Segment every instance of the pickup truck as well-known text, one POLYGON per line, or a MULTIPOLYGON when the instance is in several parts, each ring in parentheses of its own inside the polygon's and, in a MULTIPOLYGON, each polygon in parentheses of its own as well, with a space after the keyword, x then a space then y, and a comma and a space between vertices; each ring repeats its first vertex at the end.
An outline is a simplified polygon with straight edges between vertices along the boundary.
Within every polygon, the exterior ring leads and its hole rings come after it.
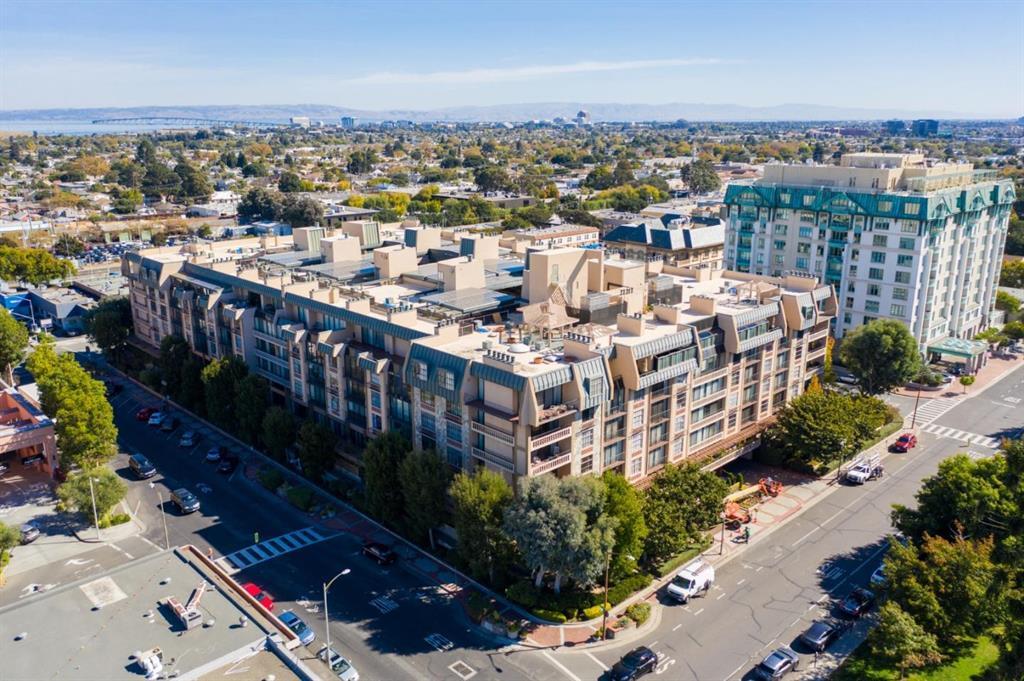
POLYGON ((715 576, 714 567, 699 559, 685 566, 673 579, 667 588, 668 595, 685 604, 690 598, 708 590, 714 582, 715 576))
POLYGON ((855 462, 853 466, 845 473, 846 480, 854 484, 862 484, 881 475, 882 467, 879 457, 873 456, 855 462))

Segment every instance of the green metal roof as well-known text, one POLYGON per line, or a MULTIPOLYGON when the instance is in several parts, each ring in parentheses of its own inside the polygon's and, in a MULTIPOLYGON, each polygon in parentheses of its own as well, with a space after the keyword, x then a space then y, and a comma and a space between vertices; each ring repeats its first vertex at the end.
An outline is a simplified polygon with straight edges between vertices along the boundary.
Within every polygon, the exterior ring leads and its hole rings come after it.
POLYGON ((651 356, 664 353, 674 349, 688 346, 694 343, 694 333, 692 328, 672 334, 663 336, 652 340, 637 344, 633 348, 633 354, 635 359, 640 359, 651 356))
POLYGON ((697 369, 697 362, 694 358, 670 366, 663 369, 648 373, 640 377, 639 388, 644 389, 670 379, 690 373, 697 369))
POLYGON ((509 370, 505 370, 495 366, 476 362, 472 362, 470 372, 472 376, 516 390, 522 391, 524 389, 526 382, 525 376, 516 374, 509 370))
POLYGON ((570 366, 558 366, 555 370, 538 375, 532 379, 533 387, 535 391, 540 391, 555 387, 572 381, 572 370, 570 366))
POLYGON ((603 357, 595 357, 573 363, 573 368, 583 387, 582 404, 583 409, 597 407, 611 398, 611 383, 607 371, 607 366, 603 357))
POLYGON ((430 334, 363 313, 358 312, 336 305, 291 293, 287 293, 284 300, 299 307, 317 311, 343 320, 347 323, 351 323, 402 339, 411 341, 415 339, 429 336, 430 334))
POLYGON ((988 344, 983 341, 979 341, 960 339, 948 337, 927 346, 927 351, 931 353, 936 353, 966 358, 972 358, 983 354, 988 348, 988 344))
POLYGON ((466 367, 468 359, 417 343, 412 343, 409 358, 405 363, 405 383, 440 396, 451 402, 461 402, 460 396, 466 367), (450 390, 443 387, 440 373, 442 369, 451 372, 454 377, 454 390, 450 390), (427 380, 418 378, 415 371, 414 361, 423 362, 427 368, 427 380))

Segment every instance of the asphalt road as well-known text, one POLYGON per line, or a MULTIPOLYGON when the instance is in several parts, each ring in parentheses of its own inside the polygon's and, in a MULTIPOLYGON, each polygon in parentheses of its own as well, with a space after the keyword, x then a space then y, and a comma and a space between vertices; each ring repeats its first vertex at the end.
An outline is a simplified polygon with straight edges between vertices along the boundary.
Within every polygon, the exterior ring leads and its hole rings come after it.
MULTIPOLYGON (((321 584, 346 568, 351 572, 337 580, 330 593, 331 644, 351 659, 365 680, 444 679, 516 679, 585 681, 599 678, 628 648, 645 643, 661 655, 657 678, 708 681, 740 679, 756 661, 776 646, 791 643, 810 621, 826 612, 831 602, 866 581, 883 556, 892 503, 911 503, 922 478, 933 473, 941 459, 965 448, 957 431, 992 437, 1024 426, 1024 365, 976 398, 968 398, 930 425, 945 436, 923 430, 914 452, 887 459, 885 478, 860 487, 842 487, 719 570, 714 590, 686 606, 667 604, 660 623, 638 642, 591 651, 566 649, 509 651, 472 629, 457 605, 429 579, 403 563, 383 570, 361 555, 356 537, 322 531, 323 539, 247 567, 235 576, 240 581, 255 581, 277 600, 276 612, 292 609, 314 629, 318 638, 309 648, 309 657, 323 644, 325 636, 321 584)), ((75 563, 48 565, 33 571, 31 578, 49 588, 166 547, 190 543, 221 557, 252 546, 257 531, 262 542, 284 535, 292 537, 312 525, 308 517, 244 479, 240 470, 230 477, 218 474, 202 457, 218 441, 207 438, 189 450, 176 447, 180 431, 168 436, 133 419, 137 407, 157 403, 133 387, 113 399, 123 452, 115 468, 129 483, 128 501, 147 528, 141 536, 101 545, 76 556, 75 563), (169 491, 183 485, 200 496, 202 510, 182 516, 168 503, 169 491), (141 451, 153 461, 160 474, 149 481, 136 481, 127 468, 127 452, 141 451)), ((19 591, 6 589, 0 600, 32 596, 19 584, 19 591)), ((992 451, 972 443, 966 450, 985 456, 992 451)), ((895 400, 905 412, 913 400, 895 400)))

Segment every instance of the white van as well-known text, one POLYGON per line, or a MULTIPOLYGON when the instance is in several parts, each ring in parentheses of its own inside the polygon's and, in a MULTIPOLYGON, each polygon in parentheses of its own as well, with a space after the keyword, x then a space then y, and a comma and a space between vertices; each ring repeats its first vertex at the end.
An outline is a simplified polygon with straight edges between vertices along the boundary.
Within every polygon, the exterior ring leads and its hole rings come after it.
POLYGON ((677 573, 667 588, 667 593, 673 598, 683 603, 687 603, 690 598, 708 590, 714 584, 715 574, 713 566, 700 559, 690 563, 677 573))

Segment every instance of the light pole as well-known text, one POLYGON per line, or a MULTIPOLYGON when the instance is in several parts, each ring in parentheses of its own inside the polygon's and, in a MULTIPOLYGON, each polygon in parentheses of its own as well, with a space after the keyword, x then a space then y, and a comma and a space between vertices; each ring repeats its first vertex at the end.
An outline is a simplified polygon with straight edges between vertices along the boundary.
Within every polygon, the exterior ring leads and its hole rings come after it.
POLYGON ((913 413, 912 418, 911 430, 915 429, 919 401, 921 397, 921 389, 919 386, 915 400, 913 413))
POLYGON ((340 577, 349 574, 352 570, 345 568, 330 580, 323 584, 324 614, 325 618, 326 638, 326 644, 325 661, 330 668, 330 650, 331 652, 330 641, 329 616, 328 611, 328 591, 332 584, 340 577))
POLYGON ((610 565, 611 551, 610 549, 606 555, 606 564, 604 584, 604 590, 602 606, 603 615, 602 622, 602 641, 607 640, 608 597, 610 565))
POLYGON ((158 497, 159 504, 165 537, 165 548, 169 550, 169 536, 166 518, 166 511, 160 490, 156 487, 155 483, 151 482, 149 484, 150 488, 155 490, 158 497))
POLYGON ((94 517, 94 520, 97 532, 97 541, 101 541, 101 535, 99 526, 97 509, 94 488, 94 478, 90 476, 88 477, 94 517))

